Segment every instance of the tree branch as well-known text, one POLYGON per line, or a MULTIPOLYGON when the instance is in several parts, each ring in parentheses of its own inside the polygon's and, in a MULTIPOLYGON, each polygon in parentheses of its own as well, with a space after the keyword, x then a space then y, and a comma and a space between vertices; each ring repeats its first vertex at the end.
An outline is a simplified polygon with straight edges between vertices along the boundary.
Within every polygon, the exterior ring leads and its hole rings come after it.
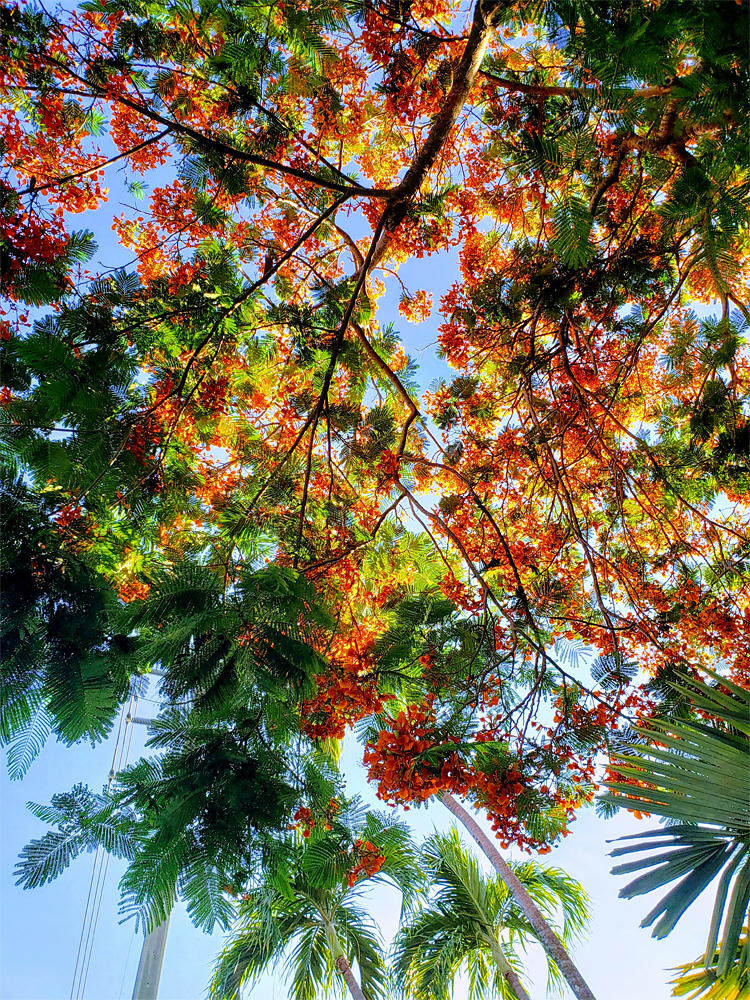
POLYGON ((91 175, 122 159, 132 155, 163 138, 170 133, 171 128, 165 128, 162 132, 150 137, 141 143, 130 149, 84 170, 68 174, 40 185, 35 184, 17 192, 19 196, 27 194, 36 193, 67 183, 73 180, 81 179, 91 175))

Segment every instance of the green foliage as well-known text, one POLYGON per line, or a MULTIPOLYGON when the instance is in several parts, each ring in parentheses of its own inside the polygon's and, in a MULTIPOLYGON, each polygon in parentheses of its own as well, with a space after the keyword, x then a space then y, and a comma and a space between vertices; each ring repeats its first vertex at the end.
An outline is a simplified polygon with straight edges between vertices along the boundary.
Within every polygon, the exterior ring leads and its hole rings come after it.
POLYGON ((121 880, 121 913, 152 929, 167 917, 177 896, 184 900, 195 925, 209 932, 217 925, 227 928, 235 915, 234 895, 253 873, 271 866, 278 852, 273 839, 288 828, 295 808, 303 798, 319 808, 337 791, 337 776, 320 757, 285 759, 288 746, 257 714, 237 712, 234 718, 211 724, 197 720, 188 710, 171 709, 155 724, 148 746, 161 751, 158 756, 143 758, 119 774, 112 789, 97 797, 80 785, 66 795, 54 796, 51 807, 33 806, 34 815, 58 828, 25 846, 18 868, 19 884, 30 889, 58 876, 80 852, 99 846, 131 862, 121 880))
POLYGON ((613 856, 650 851, 647 856, 615 867, 612 873, 623 874, 646 870, 621 890, 620 895, 628 899, 680 880, 644 919, 641 926, 654 925, 653 937, 668 935, 687 908, 693 904, 715 877, 719 875, 704 962, 719 981, 734 971, 739 938, 750 907, 750 807, 746 793, 750 746, 750 693, 716 674, 711 674, 716 686, 683 675, 674 686, 702 713, 708 714, 708 722, 698 718, 650 720, 649 727, 634 727, 636 732, 650 742, 645 746, 612 759, 610 769, 624 780, 606 782, 609 792, 601 799, 611 805, 653 813, 668 820, 666 827, 622 839, 637 841, 613 850, 613 856), (716 950, 723 918, 725 931, 716 950))
POLYGON ((119 775, 117 796, 122 808, 135 811, 145 836, 121 883, 123 914, 139 916, 150 928, 164 919, 171 910, 176 892, 185 898, 193 923, 209 932, 217 922, 226 928, 233 914, 232 902, 221 892, 235 871, 252 868, 260 852, 260 833, 282 829, 289 820, 301 791, 273 735, 253 711, 237 712, 234 719, 214 724, 202 724, 187 712, 173 707, 154 726, 149 745, 162 751, 158 756, 138 761, 119 775))
MULTIPOLYGON (((435 835, 427 840, 423 848, 423 856, 432 884, 432 890, 426 902, 399 931, 394 946, 394 969, 400 994, 434 1000, 446 1000, 451 995, 454 981, 461 970, 468 972, 470 1000, 481 1000, 494 996, 515 1000, 515 996, 503 975, 504 961, 520 973, 522 964, 517 945, 524 951, 537 936, 500 878, 483 876, 476 858, 461 843, 457 832, 454 828, 448 835, 435 835)), ((588 900, 581 886, 559 869, 546 868, 532 861, 510 865, 536 904, 564 941, 568 942, 580 934, 588 920, 588 900), (562 915, 562 927, 555 926, 562 915)), ((549 964, 550 983, 559 983, 560 974, 551 960, 549 964)))
POLYGON ((0 499, 3 527, 0 555, 3 667, 2 700, 0 704, 0 738, 11 746, 9 763, 13 777, 22 776, 51 730, 68 744, 86 738, 97 742, 108 735, 118 709, 129 688, 129 674, 135 670, 134 642, 117 627, 118 598, 101 574, 91 570, 77 552, 75 528, 65 532, 49 518, 54 505, 43 493, 40 497, 6 468, 0 480, 0 499))
MULTIPOLYGON (((122 772, 104 804, 89 798, 79 808, 93 834, 81 840, 55 812, 39 816, 61 827, 28 846, 21 879, 28 888, 58 874, 95 836, 97 811, 105 807, 125 825, 131 839, 130 865, 122 879, 122 912, 152 927, 167 916, 177 894, 184 899, 195 924, 209 931, 217 923, 226 928, 235 910, 222 887, 236 880, 233 873, 253 870, 267 851, 268 837, 285 829, 301 799, 328 801, 336 789, 336 778, 322 754, 313 752, 299 732, 298 704, 323 662, 308 643, 314 631, 326 632, 332 625, 306 580, 295 571, 275 566, 241 575, 239 585, 226 595, 216 574, 203 565, 186 563, 157 577, 146 599, 118 609, 117 619, 128 632, 127 645, 135 650, 131 667, 144 671, 158 663, 170 704, 153 725, 148 745, 161 753, 140 760, 122 772)), ((103 833, 100 843, 107 851, 113 848, 103 833)), ((50 712, 57 706, 50 697, 50 712)))
POLYGON ((590 239, 592 220, 590 212, 584 201, 574 194, 569 194, 558 205, 554 214, 554 223, 555 235, 549 244, 555 253, 566 266, 576 268, 585 266, 595 254, 595 248, 590 239))
POLYGON ((676 390, 696 379, 700 379, 700 391, 689 404, 675 406, 673 400, 665 399, 657 411, 661 419, 660 442, 653 451, 659 456, 665 479, 675 491, 687 489, 685 470, 699 470, 702 489, 713 497, 726 488, 741 495, 750 491, 750 432, 743 399, 732 387, 732 371, 746 345, 747 319, 735 309, 726 319, 706 318, 700 321, 691 313, 679 328, 672 331, 672 343, 662 362, 669 372, 676 390))
POLYGON ((312 693, 314 675, 321 672, 325 661, 309 644, 314 635, 323 638, 333 627, 332 619, 320 606, 313 589, 302 574, 273 564, 261 570, 239 572, 236 585, 227 593, 222 579, 212 568, 186 561, 173 569, 156 574, 146 599, 131 604, 122 617, 129 628, 139 634, 142 663, 160 666, 165 671, 164 692, 173 703, 189 697, 195 712, 222 713, 237 698, 242 705, 262 693, 266 709, 278 717, 275 722, 282 724, 284 701, 294 713, 294 705, 303 695, 312 693))

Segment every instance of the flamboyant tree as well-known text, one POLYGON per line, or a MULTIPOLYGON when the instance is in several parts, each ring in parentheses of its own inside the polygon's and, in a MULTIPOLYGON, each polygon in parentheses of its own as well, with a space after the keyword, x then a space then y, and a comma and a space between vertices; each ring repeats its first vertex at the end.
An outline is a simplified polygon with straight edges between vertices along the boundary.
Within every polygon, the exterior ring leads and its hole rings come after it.
MULTIPOLYGON (((747 278, 748 3, 711 0, 421 0, 265 2, 98 0, 63 13, 5 0, 1 9, 3 116, 0 253, 5 310, 0 321, 2 501, 14 531, 3 540, 2 571, 7 574, 2 734, 21 773, 50 730, 69 741, 106 734, 132 674, 162 664, 168 692, 229 733, 259 715, 280 691, 301 742, 334 740, 365 719, 367 765, 383 799, 404 804, 439 794, 486 809, 502 842, 545 851, 593 792, 594 756, 621 732, 673 706, 672 677, 709 667, 745 687, 750 666, 750 590, 747 571, 750 462, 747 278), (377 317, 387 287, 399 287, 403 320, 421 322, 438 311, 440 352, 456 376, 421 393, 408 341, 377 317), (450 263, 432 288, 407 288, 399 271, 406 261, 439 254, 450 263), (115 238, 128 259, 115 269, 98 263, 96 241, 72 216, 115 238), (248 580, 289 598, 289 615, 246 604, 248 580), (283 650, 262 631, 282 620, 283 650), (106 201, 114 177, 127 204, 106 201), (273 569, 262 585, 252 574, 268 560, 273 569)), ((297 781, 286 808, 298 807, 306 789, 297 781)))

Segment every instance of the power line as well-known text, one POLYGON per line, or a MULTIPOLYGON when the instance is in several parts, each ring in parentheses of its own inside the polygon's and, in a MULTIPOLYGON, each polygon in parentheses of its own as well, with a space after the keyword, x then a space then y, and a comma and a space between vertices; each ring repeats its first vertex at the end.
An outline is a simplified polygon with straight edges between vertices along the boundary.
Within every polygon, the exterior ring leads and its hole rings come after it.
MULTIPOLYGON (((85 993, 91 962, 109 864, 109 854, 97 846, 80 936, 70 995, 70 1000, 83 1000, 85 993)), ((131 684, 129 702, 122 706, 114 748, 112 762, 107 781, 107 791, 109 792, 116 777, 127 765, 132 745, 134 714, 137 709, 142 692, 143 678, 137 676, 131 684)))
MULTIPOLYGON (((90 911, 97 873, 97 869, 100 859, 101 851, 98 846, 95 854, 92 872, 80 936, 69 1000, 78 1000, 80 993, 80 984, 82 976, 83 965, 86 960, 86 949, 84 949, 84 940, 88 943, 87 931, 90 921, 90 911), (81 976, 79 979, 79 966, 81 971, 81 976)), ((107 784, 108 790, 114 775, 115 767, 120 740, 126 715, 126 708, 124 703, 120 715, 112 763, 107 784)))
POLYGON ((133 925, 133 929, 125 961, 122 978, 118 995, 118 1000, 121 1000, 123 990, 127 973, 133 943, 135 939, 135 925, 133 925))

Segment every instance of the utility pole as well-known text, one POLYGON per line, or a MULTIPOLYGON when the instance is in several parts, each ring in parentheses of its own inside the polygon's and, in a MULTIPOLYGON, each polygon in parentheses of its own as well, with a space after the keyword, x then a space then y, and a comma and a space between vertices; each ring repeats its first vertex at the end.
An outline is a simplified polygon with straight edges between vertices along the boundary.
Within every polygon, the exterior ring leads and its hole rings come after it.
POLYGON ((164 921, 146 935, 142 948, 140 960, 135 983, 132 1000, 157 1000, 159 983, 163 962, 171 913, 164 921))
MULTIPOLYGON (((134 987, 132 1000, 157 1000, 160 980, 171 914, 170 912, 162 923, 146 934, 142 949, 134 987)), ((134 724, 151 725, 152 719, 129 716, 129 721, 134 724)), ((158 677, 165 677, 164 672, 153 668, 150 675, 158 677)))

